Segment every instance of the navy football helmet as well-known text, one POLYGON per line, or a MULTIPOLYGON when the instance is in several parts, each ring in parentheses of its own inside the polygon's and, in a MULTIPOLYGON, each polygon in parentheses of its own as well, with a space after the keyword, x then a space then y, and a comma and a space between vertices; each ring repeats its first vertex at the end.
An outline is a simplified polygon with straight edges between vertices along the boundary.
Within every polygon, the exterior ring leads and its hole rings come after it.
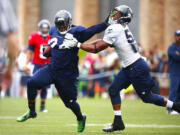
POLYGON ((60 34, 66 34, 67 32, 71 27, 72 23, 72 19, 71 15, 68 11, 64 10, 61 10, 56 13, 54 22, 56 27, 58 30, 60 34))
POLYGON ((110 17, 110 22, 108 23, 112 24, 117 23, 123 24, 127 24, 130 23, 133 17, 132 9, 129 7, 125 5, 121 5, 117 7, 115 7, 110 16, 111 18, 110 17), (113 20, 113 16, 115 15, 117 11, 121 13, 122 15, 119 19, 115 20, 113 20))
POLYGON ((44 19, 42 20, 38 23, 38 28, 39 34, 40 34, 44 37, 45 37, 49 34, 50 26, 50 22, 48 20, 44 19))

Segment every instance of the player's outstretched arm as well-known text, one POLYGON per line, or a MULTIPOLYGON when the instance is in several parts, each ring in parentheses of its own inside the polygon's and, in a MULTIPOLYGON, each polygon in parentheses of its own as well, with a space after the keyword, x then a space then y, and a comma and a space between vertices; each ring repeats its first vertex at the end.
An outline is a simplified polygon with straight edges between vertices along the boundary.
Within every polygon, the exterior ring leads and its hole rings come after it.
POLYGON ((93 36, 96 34, 101 32, 105 30, 109 25, 109 21, 110 15, 111 14, 110 12, 104 22, 94 25, 85 29, 80 32, 80 38, 78 38, 78 41, 82 43, 88 40, 93 36))
POLYGON ((101 39, 99 39, 97 40, 92 42, 88 44, 83 43, 79 45, 80 48, 85 51, 93 53, 97 53, 105 49, 110 45, 101 39))
POLYGON ((90 38, 96 34, 101 32, 105 30, 108 26, 104 21, 103 23, 97 24, 87 28, 80 32, 80 36, 79 40, 81 43, 86 41, 90 39, 90 38))

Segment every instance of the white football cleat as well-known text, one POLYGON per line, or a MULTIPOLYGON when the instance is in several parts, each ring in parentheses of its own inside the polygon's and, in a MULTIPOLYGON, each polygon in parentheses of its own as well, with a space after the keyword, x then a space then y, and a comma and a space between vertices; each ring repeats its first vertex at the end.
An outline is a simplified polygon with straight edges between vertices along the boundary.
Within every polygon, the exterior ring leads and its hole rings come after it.
POLYGON ((179 115, 179 113, 178 112, 173 110, 174 111, 172 111, 168 114, 173 115, 179 115))

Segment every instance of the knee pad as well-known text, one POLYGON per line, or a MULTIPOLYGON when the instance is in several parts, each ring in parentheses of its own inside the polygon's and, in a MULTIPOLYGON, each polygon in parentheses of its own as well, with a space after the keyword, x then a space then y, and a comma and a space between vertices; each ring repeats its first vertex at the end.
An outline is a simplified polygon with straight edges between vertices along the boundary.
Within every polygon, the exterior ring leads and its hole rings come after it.
POLYGON ((119 91, 117 93, 117 91, 114 87, 110 86, 108 90, 109 96, 112 97, 116 96, 117 95, 119 91))
POLYGON ((152 101, 151 100, 151 96, 150 92, 144 92, 139 95, 143 102, 146 103, 151 103, 152 101))
POLYGON ((73 104, 77 101, 75 100, 71 100, 64 102, 64 103, 67 108, 72 108, 73 104))

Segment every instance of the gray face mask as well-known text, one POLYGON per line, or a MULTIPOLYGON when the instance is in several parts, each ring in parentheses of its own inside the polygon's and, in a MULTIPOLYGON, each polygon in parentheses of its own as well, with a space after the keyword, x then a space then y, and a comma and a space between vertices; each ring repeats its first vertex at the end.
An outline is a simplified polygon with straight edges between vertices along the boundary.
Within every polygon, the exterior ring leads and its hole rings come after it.
POLYGON ((70 29, 69 27, 67 30, 63 31, 58 30, 60 34, 65 35, 70 29))
POLYGON ((111 17, 108 23, 111 24, 117 24, 117 20, 114 20, 113 17, 111 17))

